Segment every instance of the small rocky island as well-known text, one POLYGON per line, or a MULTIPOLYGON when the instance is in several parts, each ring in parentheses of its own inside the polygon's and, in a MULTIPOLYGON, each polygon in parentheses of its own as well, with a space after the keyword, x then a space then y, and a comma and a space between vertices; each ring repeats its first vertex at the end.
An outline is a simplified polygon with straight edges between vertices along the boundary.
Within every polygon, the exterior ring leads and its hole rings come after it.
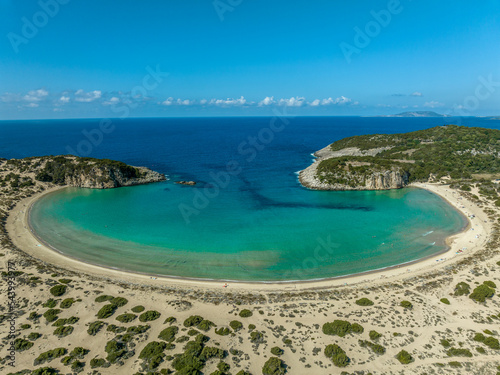
POLYGON ((133 167, 122 162, 105 159, 100 159, 77 157, 69 155, 65 156, 55 156, 33 157, 22 159, 0 159, 21 172, 29 172, 29 174, 21 176, 17 174, 13 173, 7 176, 9 182, 13 187, 34 185, 33 179, 38 181, 51 183, 56 185, 98 189, 108 189, 135 185, 146 184, 166 180, 165 175, 151 170, 144 167, 133 167))
POLYGON ((448 125, 402 134, 382 134, 355 136, 339 140, 313 154, 318 158, 312 165, 299 173, 299 180, 303 186, 318 190, 382 190, 403 188, 412 182, 436 181, 442 178, 460 180, 484 173, 500 173, 500 130, 448 125))

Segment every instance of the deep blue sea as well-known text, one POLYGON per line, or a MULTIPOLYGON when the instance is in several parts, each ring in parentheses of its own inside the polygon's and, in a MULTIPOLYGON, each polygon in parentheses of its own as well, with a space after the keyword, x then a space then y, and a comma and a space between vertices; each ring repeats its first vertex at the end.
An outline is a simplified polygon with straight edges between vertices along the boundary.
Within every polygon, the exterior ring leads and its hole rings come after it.
POLYGON ((42 238, 67 255, 95 264, 151 274, 231 280, 299 280, 332 277, 382 268, 415 260, 443 250, 445 237, 460 230, 465 219, 437 196, 419 189, 378 192, 320 192, 307 190, 298 183, 296 172, 312 163, 312 153, 339 139, 354 135, 381 133, 400 133, 453 123, 469 126, 500 128, 500 121, 478 118, 293 117, 284 118, 240 117, 235 118, 178 118, 158 119, 5 121, 0 121, 0 157, 11 158, 72 153, 81 156, 115 159, 137 166, 145 166, 166 174, 170 181, 150 185, 110 190, 66 189, 40 200, 33 208, 32 225, 42 238), (198 183, 194 188, 172 183, 178 180, 193 180, 198 183))

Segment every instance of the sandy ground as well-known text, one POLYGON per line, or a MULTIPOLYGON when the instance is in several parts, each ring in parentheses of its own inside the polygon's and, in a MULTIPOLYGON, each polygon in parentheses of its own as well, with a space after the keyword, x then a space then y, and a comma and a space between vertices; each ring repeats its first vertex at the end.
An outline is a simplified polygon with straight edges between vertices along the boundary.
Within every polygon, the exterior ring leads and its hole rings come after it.
MULTIPOLYGON (((6 227, 14 244, 24 252, 42 261, 33 263, 20 254, 0 245, 0 269, 6 271, 9 261, 26 274, 18 277, 15 288, 17 301, 15 326, 17 337, 25 339, 30 332, 38 332, 42 335, 30 349, 15 354, 15 365, 12 369, 5 360, 9 346, 7 321, 1 323, 0 374, 35 368, 32 361, 41 353, 61 346, 70 350, 78 345, 91 350, 84 359, 85 367, 82 373, 93 374, 89 361, 93 358, 106 358, 105 345, 117 335, 104 327, 95 337, 87 333, 88 324, 97 320, 96 313, 105 304, 94 301, 97 296, 103 294, 126 298, 129 302, 112 316, 103 320, 108 328, 113 324, 128 327, 144 323, 136 321, 122 324, 115 319, 118 314, 131 313, 131 308, 138 305, 161 313, 161 318, 151 322, 149 332, 133 339, 134 356, 123 361, 122 365, 113 364, 106 368, 96 368, 98 374, 134 374, 142 369, 138 355, 148 342, 159 341, 158 334, 169 325, 164 323, 165 317, 174 316, 179 329, 178 338, 189 332, 182 324, 187 317, 198 314, 222 327, 227 327, 230 321, 235 319, 243 323, 243 329, 225 336, 216 335, 213 328, 205 334, 210 337, 209 345, 234 351, 223 360, 231 365, 231 375, 242 369, 261 375, 264 362, 271 357, 270 349, 276 345, 285 350, 280 358, 288 365, 288 374, 339 374, 343 372, 361 374, 494 374, 500 362, 499 352, 472 340, 474 333, 490 330, 498 338, 500 305, 497 295, 482 305, 465 296, 458 297, 453 294, 457 282, 467 282, 472 288, 486 280, 500 284, 499 254, 481 260, 477 256, 492 238, 493 223, 483 208, 446 186, 427 184, 418 186, 440 195, 468 217, 473 216, 467 229, 449 239, 450 249, 446 252, 412 264, 344 278, 289 284, 231 283, 224 289, 222 283, 146 276, 112 270, 86 264, 64 256, 41 244, 31 233, 26 221, 29 207, 39 195, 20 201, 9 215, 6 227), (62 278, 69 278, 68 291, 56 300, 74 298, 75 304, 59 313, 61 318, 79 317, 72 334, 61 339, 52 334, 55 328, 42 317, 34 321, 28 319, 29 313, 43 314, 47 309, 41 305, 52 296, 48 290, 62 278), (325 335, 320 327, 336 319, 362 324, 365 332, 342 337, 325 335), (342 368, 335 367, 323 353, 325 346, 332 343, 340 345, 351 359, 349 366, 342 368), (468 348, 473 357, 449 357, 440 342, 448 339, 453 347, 468 348), (368 340, 384 346, 386 354, 376 354, 368 348, 360 346, 358 340, 368 340), (402 348, 414 357, 413 363, 402 365, 395 357, 402 348), (265 336, 260 344, 251 342, 250 333, 256 330, 265 336), (374 306, 358 306, 355 301, 365 296, 374 302, 374 306), (254 314, 247 318, 237 316, 242 309, 250 309, 254 314), (368 334, 373 329, 383 336, 372 341, 368 334), (414 308, 408 309, 400 305, 402 300, 410 301, 414 308), (471 262, 460 268, 454 264, 468 258, 471 262), (450 300, 450 305, 439 302, 443 296, 450 300), (30 328, 22 328, 22 324, 31 324, 30 328)), ((7 288, 4 282, 0 289, 1 314, 6 314, 7 288)), ((71 370, 62 364, 60 358, 41 365, 57 368, 64 374, 71 370)), ((202 372, 209 374, 215 371, 218 360, 211 359, 202 372)), ((166 351, 167 356, 182 353, 184 344, 175 342, 176 348, 166 351)), ((167 358, 158 369, 172 368, 167 358)))

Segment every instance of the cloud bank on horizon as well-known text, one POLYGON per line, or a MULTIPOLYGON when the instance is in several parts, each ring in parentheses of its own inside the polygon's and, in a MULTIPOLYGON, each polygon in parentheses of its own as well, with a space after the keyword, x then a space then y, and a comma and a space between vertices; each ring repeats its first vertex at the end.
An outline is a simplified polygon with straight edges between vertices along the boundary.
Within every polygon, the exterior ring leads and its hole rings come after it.
POLYGON ((40 0, 36 2, 1 2, 0 31, 0 119, 72 118, 77 117, 268 115, 278 108, 285 108, 292 115, 373 115, 397 113, 403 110, 434 110, 451 115, 499 115, 500 108, 500 49, 494 47, 500 39, 500 2, 491 0, 473 4, 465 0, 458 0, 452 4, 407 0, 315 2, 278 0, 271 2, 257 0, 214 6, 216 2, 172 1, 151 0, 147 5, 137 0, 122 3, 118 8, 112 0, 103 0, 98 3, 61 0, 40 0))

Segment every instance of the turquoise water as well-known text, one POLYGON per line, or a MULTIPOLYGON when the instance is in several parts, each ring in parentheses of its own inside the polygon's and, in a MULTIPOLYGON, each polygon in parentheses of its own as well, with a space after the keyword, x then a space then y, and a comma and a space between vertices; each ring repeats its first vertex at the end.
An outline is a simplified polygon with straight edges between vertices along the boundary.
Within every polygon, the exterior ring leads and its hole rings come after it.
POLYGON ((257 281, 272 281, 319 279, 357 273, 412 261, 445 250, 444 238, 460 230, 465 224, 465 218, 439 197, 425 190, 413 188, 399 190, 372 192, 321 192, 302 189, 269 189, 264 196, 254 197, 254 193, 231 189, 221 189, 216 196, 195 205, 195 200, 207 193, 205 189, 181 186, 168 182, 109 190, 96 190, 69 188, 47 195, 34 205, 31 212, 31 224, 40 237, 65 254, 84 261, 109 267, 151 274, 214 279, 257 281), (192 215, 186 216, 186 207, 190 207, 192 215))

